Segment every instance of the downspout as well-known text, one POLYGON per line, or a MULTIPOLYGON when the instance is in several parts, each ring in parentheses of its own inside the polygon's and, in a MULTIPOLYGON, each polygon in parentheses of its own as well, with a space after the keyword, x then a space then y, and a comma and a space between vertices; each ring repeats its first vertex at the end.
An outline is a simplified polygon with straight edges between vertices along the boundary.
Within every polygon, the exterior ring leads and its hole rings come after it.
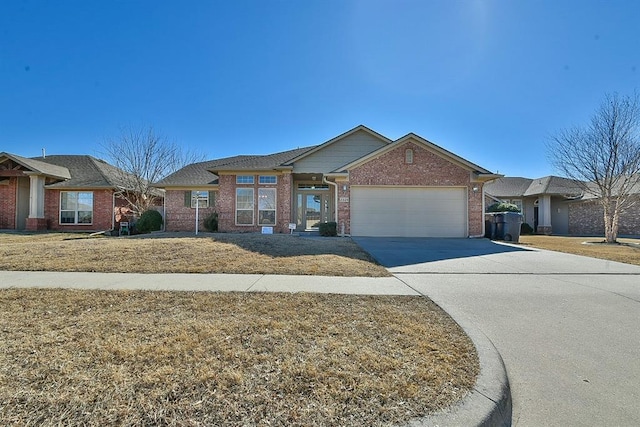
POLYGON ((332 186, 334 187, 334 221, 337 226, 338 222, 338 187, 337 183, 333 182, 327 180, 325 175, 323 174, 322 182, 332 186))

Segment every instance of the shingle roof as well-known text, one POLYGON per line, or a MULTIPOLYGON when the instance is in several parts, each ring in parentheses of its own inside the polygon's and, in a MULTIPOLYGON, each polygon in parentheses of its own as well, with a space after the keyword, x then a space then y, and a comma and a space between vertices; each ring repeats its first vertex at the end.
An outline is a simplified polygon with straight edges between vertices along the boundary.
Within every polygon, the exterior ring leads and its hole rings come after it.
POLYGON ((88 155, 50 155, 45 158, 38 158, 37 161, 51 165, 63 167, 69 170, 71 176, 69 180, 64 181, 48 185, 47 188, 115 188, 120 187, 131 188, 130 179, 130 175, 118 168, 109 164, 104 161, 88 155))
POLYGON ((573 197, 581 195, 583 191, 577 183, 570 179, 554 176, 547 176, 542 178, 532 179, 517 177, 505 177, 497 179, 486 184, 484 188, 486 193, 495 197, 520 197, 540 195, 544 194, 551 195, 573 196, 573 197))
POLYGON ((62 179, 71 179, 70 171, 66 167, 52 164, 45 162, 40 159, 32 159, 4 152, 0 153, 0 157, 6 157, 34 172, 55 178, 62 179))
POLYGON ((277 168, 290 160, 315 147, 305 147, 267 155, 242 155, 219 159, 212 160, 191 164, 169 175, 156 183, 156 187, 177 186, 214 185, 218 184, 218 177, 214 172, 225 170, 268 170, 277 168))
POLYGON ((531 179, 519 177, 503 177, 489 182, 484 187, 485 192, 490 195, 496 197, 523 197, 533 180, 531 179))
POLYGON ((566 178, 554 176, 548 176, 542 178, 534 179, 527 190, 524 194, 526 196, 531 196, 545 194, 550 195, 577 196, 582 194, 583 192, 582 188, 573 180, 566 178))
POLYGON ((240 155, 221 159, 211 160, 190 164, 171 174, 156 183, 157 187, 183 185, 187 186, 196 185, 213 185, 218 184, 218 177, 209 170, 225 164, 238 162, 249 156, 240 155))
POLYGON ((291 160, 301 155, 310 150, 314 149, 317 146, 310 146, 267 155, 243 156, 244 158, 232 163, 222 165, 212 168, 212 170, 259 170, 261 169, 266 170, 278 168, 283 166, 291 160))

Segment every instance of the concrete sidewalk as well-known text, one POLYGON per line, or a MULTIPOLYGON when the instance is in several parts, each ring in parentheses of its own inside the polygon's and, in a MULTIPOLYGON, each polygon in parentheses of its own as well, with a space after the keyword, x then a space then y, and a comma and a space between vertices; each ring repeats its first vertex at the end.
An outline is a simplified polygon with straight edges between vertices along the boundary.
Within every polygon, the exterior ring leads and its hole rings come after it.
POLYGON ((382 295, 420 295, 416 291, 394 277, 372 278, 358 277, 310 276, 219 274, 153 274, 119 273, 65 272, 34 272, 0 271, 0 288, 19 287, 94 289, 117 290, 115 289, 142 290, 207 291, 301 292, 382 295))
MULTIPOLYGON (((370 295, 413 295, 418 296, 422 294, 395 277, 375 278, 351 277, 210 274, 143 274, 121 273, 57 272, 36 272, 0 271, 0 288, 54 288, 120 290, 224 291, 261 292, 305 292, 370 295)), ((468 426, 480 426, 511 425, 511 397, 504 364, 494 345, 486 336, 464 317, 457 318, 452 316, 474 342, 480 360, 481 372, 474 388, 462 401, 445 411, 412 421, 408 425, 414 427, 461 425, 468 426)))

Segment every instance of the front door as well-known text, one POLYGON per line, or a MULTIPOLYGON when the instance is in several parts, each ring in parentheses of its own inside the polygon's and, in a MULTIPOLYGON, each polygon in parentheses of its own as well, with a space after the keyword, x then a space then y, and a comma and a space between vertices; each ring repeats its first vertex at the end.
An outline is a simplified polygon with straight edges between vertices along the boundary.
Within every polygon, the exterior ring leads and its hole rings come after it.
POLYGON ((298 191, 296 198, 296 224, 298 230, 310 230, 317 229, 322 222, 327 222, 332 220, 331 203, 329 191, 298 191))

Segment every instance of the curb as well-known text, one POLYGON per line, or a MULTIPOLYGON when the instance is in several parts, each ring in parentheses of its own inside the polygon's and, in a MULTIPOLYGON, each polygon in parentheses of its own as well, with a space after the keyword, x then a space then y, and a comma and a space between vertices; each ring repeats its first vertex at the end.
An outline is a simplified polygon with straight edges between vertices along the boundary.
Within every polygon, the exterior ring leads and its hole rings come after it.
POLYGON ((512 425, 512 404, 510 388, 506 369, 501 356, 489 338, 464 316, 454 310, 444 310, 437 301, 433 301, 439 306, 459 324, 472 341, 475 347, 479 358, 480 372, 475 385, 469 394, 456 404, 439 412, 405 423, 404 427, 451 426, 472 426, 485 427, 496 426, 507 427, 512 425))

